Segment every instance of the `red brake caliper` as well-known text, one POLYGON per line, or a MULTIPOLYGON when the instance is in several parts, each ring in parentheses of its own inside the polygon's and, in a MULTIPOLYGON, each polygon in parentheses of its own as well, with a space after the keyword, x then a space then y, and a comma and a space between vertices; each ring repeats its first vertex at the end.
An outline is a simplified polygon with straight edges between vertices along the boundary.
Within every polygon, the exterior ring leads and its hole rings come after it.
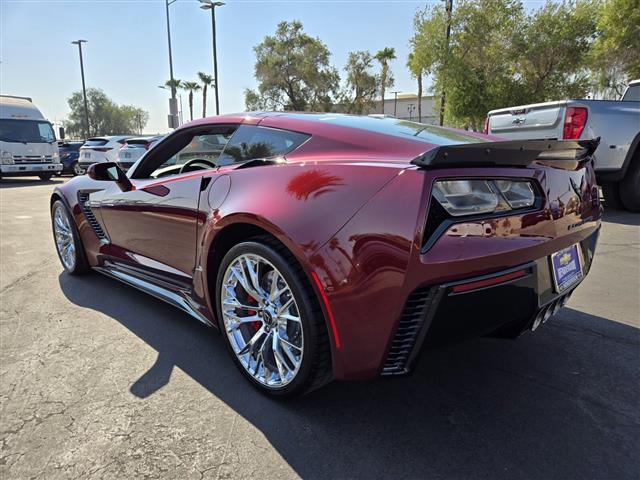
MULTIPOLYGON (((261 327, 263 322, 259 321, 252 321, 254 322, 249 322, 250 327, 255 331, 258 331, 261 327)), ((247 301, 256 302, 256 299, 251 296, 252 295, 247 294, 247 301)), ((246 310, 249 315, 251 316, 256 315, 257 311, 255 310, 246 310)))

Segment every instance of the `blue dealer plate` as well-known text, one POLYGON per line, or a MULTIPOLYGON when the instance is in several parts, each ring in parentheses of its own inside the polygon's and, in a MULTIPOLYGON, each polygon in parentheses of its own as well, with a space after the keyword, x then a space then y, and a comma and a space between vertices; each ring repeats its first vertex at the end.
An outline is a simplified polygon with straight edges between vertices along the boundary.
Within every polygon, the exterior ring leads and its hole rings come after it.
POLYGON ((551 266, 556 292, 561 293, 565 291, 582 280, 583 276, 581 265, 581 260, 579 250, 579 245, 576 244, 551 255, 551 266))

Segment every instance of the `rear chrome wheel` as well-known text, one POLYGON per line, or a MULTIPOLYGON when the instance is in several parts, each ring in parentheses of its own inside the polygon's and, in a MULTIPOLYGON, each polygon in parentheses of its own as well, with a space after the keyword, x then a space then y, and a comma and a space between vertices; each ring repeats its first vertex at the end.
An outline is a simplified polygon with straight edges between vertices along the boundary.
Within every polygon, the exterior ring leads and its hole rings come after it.
POLYGON ((234 362, 250 383, 264 393, 277 398, 291 397, 307 393, 320 387, 332 380, 331 348, 325 321, 318 299, 298 260, 286 247, 272 237, 266 235, 256 237, 236 244, 224 256, 218 268, 215 299, 218 323, 234 362))
POLYGON ((224 274, 220 293, 222 320, 229 343, 239 362, 254 380, 268 388, 275 389, 284 387, 294 380, 300 369, 304 354, 304 331, 300 311, 292 289, 282 274, 269 260, 257 254, 246 253, 236 257, 228 266, 224 274))

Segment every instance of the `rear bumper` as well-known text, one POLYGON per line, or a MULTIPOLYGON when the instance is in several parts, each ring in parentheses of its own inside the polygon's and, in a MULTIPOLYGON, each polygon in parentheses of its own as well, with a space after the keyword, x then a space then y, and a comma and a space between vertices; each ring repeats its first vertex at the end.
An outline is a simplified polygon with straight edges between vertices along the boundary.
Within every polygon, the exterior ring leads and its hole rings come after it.
POLYGON ((50 173, 54 174, 62 171, 63 167, 62 163, 44 163, 40 164, 25 164, 3 165, 0 166, 1 175, 6 177, 15 176, 31 176, 43 173, 50 173))
MULTIPOLYGON (((382 368, 382 375, 395 375, 409 372, 422 349, 494 333, 500 336, 515 337, 527 331, 536 329, 551 318, 563 305, 580 282, 560 294, 555 292, 553 282, 549 257, 544 257, 531 262, 487 275, 416 289, 408 298, 382 368)), ((599 229, 580 243, 584 276, 589 273, 599 234, 599 229)))

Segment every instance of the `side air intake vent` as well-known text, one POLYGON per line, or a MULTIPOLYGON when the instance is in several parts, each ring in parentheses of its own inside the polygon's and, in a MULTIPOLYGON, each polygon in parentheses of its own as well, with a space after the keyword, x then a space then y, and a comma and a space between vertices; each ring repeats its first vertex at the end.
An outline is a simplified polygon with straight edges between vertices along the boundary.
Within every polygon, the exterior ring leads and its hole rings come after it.
POLYGON ((409 368, 408 364, 410 360, 418 338, 431 309, 434 305, 438 287, 426 287, 417 289, 409 296, 407 301, 391 346, 388 353, 383 369, 382 375, 394 375, 403 374, 407 372, 409 368))
POLYGON ((108 237, 97 220, 90 207, 88 203, 89 201, 89 193, 79 193, 78 195, 79 203, 80 207, 88 222, 94 232, 101 242, 107 242, 109 241, 108 237))

